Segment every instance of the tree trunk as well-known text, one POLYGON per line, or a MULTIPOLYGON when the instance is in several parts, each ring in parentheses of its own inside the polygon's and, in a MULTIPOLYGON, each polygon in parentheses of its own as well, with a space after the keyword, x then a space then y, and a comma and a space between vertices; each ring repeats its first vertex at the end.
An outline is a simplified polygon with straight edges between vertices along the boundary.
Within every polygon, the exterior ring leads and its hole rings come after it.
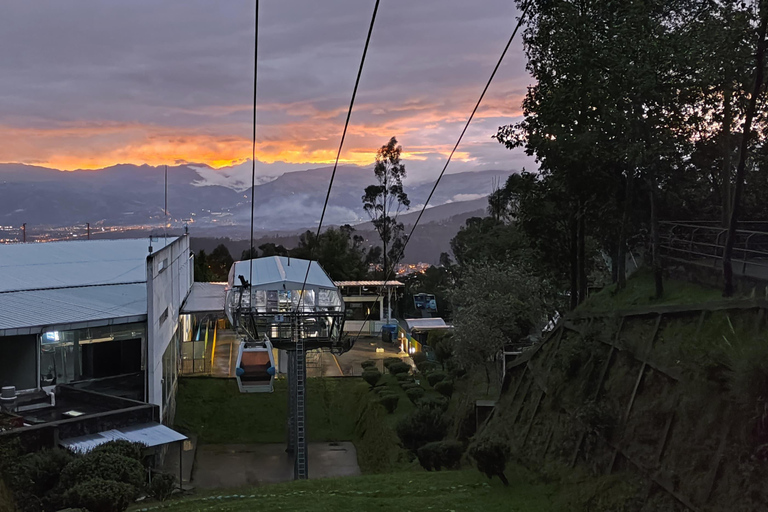
POLYGON ((618 276, 617 286, 617 290, 622 290, 626 288, 626 269, 627 247, 627 241, 629 224, 631 209, 631 201, 632 187, 634 179, 634 174, 629 167, 627 173, 625 187, 622 218, 618 246, 618 265, 617 272, 618 276))
POLYGON ((498 475, 497 475, 502 482, 504 486, 509 486, 509 482, 506 476, 505 476, 504 472, 499 472, 498 475))
POLYGON ((577 214, 574 214, 570 222, 569 231, 570 229, 570 242, 569 246, 570 256, 570 309, 573 310, 577 307, 578 303, 578 257, 577 242, 578 238, 577 227, 577 214))
POLYGON ((651 225, 651 233, 653 269, 655 288, 655 299, 660 299, 663 295, 663 268, 659 248, 660 244, 660 240, 658 222, 658 215, 656 202, 656 191, 657 187, 655 169, 651 168, 649 175, 649 187, 650 203, 651 225))
POLYGON ((735 179, 734 194, 723 257, 723 269, 725 285, 724 290, 724 296, 729 297, 734 294, 732 261, 732 257, 738 223, 738 218, 744 183, 747 153, 752 123, 756 108, 756 103, 762 87, 766 44, 766 28, 768 24, 768 7, 765 0, 760 1, 760 24, 758 30, 758 40, 755 61, 755 77, 753 91, 749 101, 745 117, 744 128, 735 179))
POLYGON ((582 206, 579 211, 578 220, 578 285, 579 289, 578 294, 578 300, 579 304, 583 303, 586 298, 587 292, 586 255, 586 244, 585 240, 586 236, 585 215, 584 209, 582 206))
POLYGON ((732 109, 732 96, 733 94, 732 85, 726 73, 726 79, 723 92, 724 110, 724 114, 722 134, 723 140, 723 161, 721 177, 722 187, 722 227, 728 227, 729 218, 731 210, 731 156, 732 152, 731 141, 732 109))

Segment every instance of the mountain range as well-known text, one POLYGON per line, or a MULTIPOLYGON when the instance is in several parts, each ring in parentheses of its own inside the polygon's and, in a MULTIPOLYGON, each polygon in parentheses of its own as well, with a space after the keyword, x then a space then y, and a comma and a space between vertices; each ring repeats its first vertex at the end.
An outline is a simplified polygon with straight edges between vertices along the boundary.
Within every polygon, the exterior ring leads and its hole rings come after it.
MULTIPOLYGON (((117 165, 98 170, 65 171, 21 164, 0 164, 0 231, 5 231, 8 240, 18 240, 20 224, 25 223, 32 239, 47 239, 41 234, 57 232, 48 239, 84 235, 84 224, 89 223, 95 237, 124 237, 163 233, 165 168, 145 165, 117 165)), ((203 166, 168 166, 168 207, 171 229, 179 232, 188 224, 195 248, 209 250, 222 241, 231 245, 235 257, 247 246, 251 209, 250 194, 234 179, 230 187, 219 175, 213 184, 209 178, 214 170, 203 166)), ((254 229, 256 246, 266 242, 281 243, 289 248, 295 246, 302 231, 316 228, 333 168, 323 167, 259 178, 254 189, 254 229)), ((484 215, 493 183, 502 183, 513 171, 479 171, 444 175, 434 194, 405 253, 405 261, 437 263, 440 252, 450 251, 449 241, 469 217, 484 215)), ((361 198, 365 187, 373 182, 372 168, 341 166, 337 170, 324 222, 325 226, 351 224, 372 245, 378 243, 373 227, 362 207, 361 198)), ((434 183, 406 181, 404 188, 411 201, 411 210, 402 212, 399 218, 408 229, 413 225, 434 183)))
MULTIPOLYGON (((48 168, 18 164, 0 164, 0 225, 17 226, 21 224, 55 227, 79 225, 88 222, 93 226, 162 226, 164 202, 164 172, 162 167, 118 165, 98 170, 61 171, 48 168)), ((250 224, 251 205, 249 192, 225 186, 207 184, 194 166, 168 166, 168 208, 172 225, 180 227, 189 222, 191 229, 225 231, 228 236, 234 236, 250 224)), ((254 230, 260 232, 294 231, 313 226, 318 222, 332 169, 324 167, 287 173, 263 181, 254 187, 254 230)), ((444 175, 429 205, 454 205, 448 208, 433 211, 421 222, 439 220, 477 209, 491 190, 494 178, 505 179, 512 171, 479 171, 444 175)), ((362 190, 373 181, 371 168, 342 166, 337 169, 324 225, 359 224, 369 220, 361 206, 362 190)), ((412 213, 420 209, 432 188, 433 182, 414 183, 406 182, 405 189, 411 201, 412 213)), ((403 221, 415 214, 406 212, 403 221)))

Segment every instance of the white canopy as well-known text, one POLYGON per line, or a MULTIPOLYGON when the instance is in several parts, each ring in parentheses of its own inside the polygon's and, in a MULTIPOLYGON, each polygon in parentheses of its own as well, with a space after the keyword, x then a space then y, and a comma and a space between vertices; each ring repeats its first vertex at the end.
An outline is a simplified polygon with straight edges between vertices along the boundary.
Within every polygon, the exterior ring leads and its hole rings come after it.
POLYGON ((300 290, 306 276, 306 289, 317 289, 321 288, 335 290, 336 286, 317 262, 299 259, 279 256, 274 256, 234 262, 229 272, 229 283, 230 287, 242 286, 238 276, 242 276, 247 281, 251 281, 251 265, 252 267, 252 288, 264 290, 300 290), (310 264, 309 274, 307 275, 307 268, 310 264))

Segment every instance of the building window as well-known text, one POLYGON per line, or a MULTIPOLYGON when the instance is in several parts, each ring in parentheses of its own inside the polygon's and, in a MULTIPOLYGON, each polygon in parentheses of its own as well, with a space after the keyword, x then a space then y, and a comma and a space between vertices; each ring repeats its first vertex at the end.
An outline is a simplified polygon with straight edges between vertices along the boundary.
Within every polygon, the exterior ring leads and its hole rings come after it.
POLYGON ((345 310, 346 320, 361 321, 367 320, 376 321, 380 320, 380 301, 345 301, 345 310))

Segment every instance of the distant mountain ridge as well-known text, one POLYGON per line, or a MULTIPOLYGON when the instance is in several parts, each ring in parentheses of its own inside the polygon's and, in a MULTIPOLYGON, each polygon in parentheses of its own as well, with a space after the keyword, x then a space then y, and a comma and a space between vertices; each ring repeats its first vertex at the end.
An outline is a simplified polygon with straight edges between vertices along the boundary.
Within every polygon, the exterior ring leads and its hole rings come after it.
MULTIPOLYGON (((43 167, 20 164, 0 164, 0 225, 17 226, 23 223, 56 227, 89 223, 93 226, 153 226, 162 223, 164 198, 164 167, 122 164, 99 170, 60 171, 43 167)), ((250 220, 251 201, 249 192, 215 184, 202 184, 198 165, 168 166, 168 207, 173 226, 180 226, 190 221, 190 229, 209 233, 220 232, 232 237, 245 236, 250 220)), ((254 188, 255 210, 255 230, 262 232, 296 230, 317 225, 331 173, 330 166, 287 173, 263 180, 254 188)), ((428 209, 422 222, 433 222, 486 208, 484 196, 491 193, 494 179, 504 180, 514 171, 479 171, 445 175, 430 203, 436 206, 428 209)), ((339 166, 325 219, 326 225, 357 224, 369 221, 360 204, 363 191, 373 180, 371 169, 353 166, 339 166)), ((426 199, 434 183, 407 183, 405 188, 414 206, 402 219, 408 220, 426 199)))

